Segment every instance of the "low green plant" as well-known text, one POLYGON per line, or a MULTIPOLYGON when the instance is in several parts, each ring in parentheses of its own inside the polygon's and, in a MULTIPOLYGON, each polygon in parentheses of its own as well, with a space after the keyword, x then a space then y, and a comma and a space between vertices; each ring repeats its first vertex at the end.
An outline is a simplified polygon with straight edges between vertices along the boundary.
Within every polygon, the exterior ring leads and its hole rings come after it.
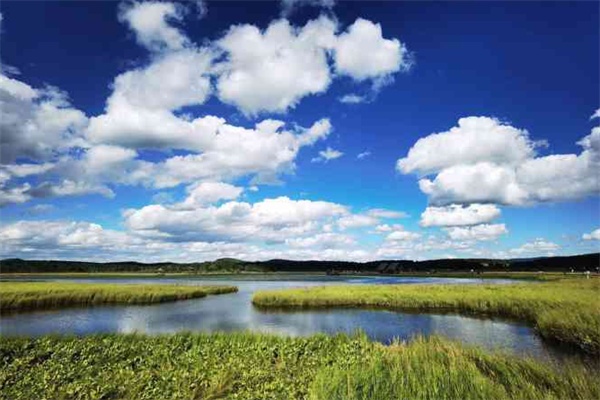
POLYGON ((519 359, 499 354, 487 353, 477 348, 469 348, 434 337, 428 339, 418 338, 408 344, 395 344, 382 351, 379 357, 374 357, 361 364, 342 367, 336 365, 320 370, 315 377, 309 392, 311 399, 346 400, 432 399, 589 399, 600 395, 600 386, 594 381, 595 375, 590 371, 574 365, 565 366, 558 374, 555 368, 527 359, 519 359))
POLYGON ((74 306, 83 306, 105 304, 147 304, 203 297, 212 294, 219 294, 235 292, 237 288, 233 286, 200 286, 155 284, 149 285, 95 284, 87 284, 59 282, 0 282, 0 311, 7 312, 74 306))
POLYGON ((600 353, 600 279, 567 279, 540 283, 529 283, 497 285, 345 285, 266 291, 256 292, 252 300, 254 305, 267 308, 318 308, 341 307, 366 307, 399 310, 430 312, 453 312, 505 317, 522 320, 533 325, 543 337, 576 346, 587 352, 600 353))
POLYGON ((502 354, 492 354, 437 338, 419 338, 409 343, 386 346, 368 340, 364 334, 331 336, 321 335, 294 338, 250 333, 182 334, 160 336, 130 335, 99 335, 82 337, 0 338, 0 399, 288 399, 445 399, 597 399, 600 395, 600 382, 596 373, 580 364, 561 369, 557 367, 502 354))

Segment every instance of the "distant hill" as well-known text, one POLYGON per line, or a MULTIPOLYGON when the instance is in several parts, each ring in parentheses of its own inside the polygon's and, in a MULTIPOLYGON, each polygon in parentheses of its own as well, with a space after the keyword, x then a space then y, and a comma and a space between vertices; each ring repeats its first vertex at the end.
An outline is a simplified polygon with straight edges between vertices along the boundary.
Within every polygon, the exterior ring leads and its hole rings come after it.
POLYGON ((201 273, 270 272, 325 272, 334 274, 351 272, 360 273, 375 273, 390 274, 412 272, 429 272, 500 271, 505 272, 528 271, 583 271, 587 270, 594 271, 600 266, 600 252, 582 255, 559 257, 550 257, 526 259, 445 259, 421 261, 399 260, 384 260, 361 263, 341 261, 299 261, 279 259, 257 262, 251 262, 230 258, 219 259, 214 261, 197 263, 143 263, 130 261, 102 263, 74 261, 6 259, 0 261, 0 273, 72 272, 149 272, 160 273, 164 272, 201 273))

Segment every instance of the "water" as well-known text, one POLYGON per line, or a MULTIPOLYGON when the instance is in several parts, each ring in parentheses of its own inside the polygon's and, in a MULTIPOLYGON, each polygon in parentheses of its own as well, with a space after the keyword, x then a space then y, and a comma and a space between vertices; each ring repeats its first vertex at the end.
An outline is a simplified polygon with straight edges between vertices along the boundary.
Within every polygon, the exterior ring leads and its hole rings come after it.
MULTIPOLYGON (((454 315, 416 314, 376 310, 344 309, 288 312, 260 310, 251 305, 251 296, 255 290, 339 284, 415 284, 419 283, 438 284, 458 283, 465 284, 480 284, 482 279, 368 277, 350 277, 298 276, 294 277, 253 276, 233 279, 182 278, 88 279, 51 279, 64 281, 87 282, 105 282, 126 284, 171 283, 196 285, 207 284, 225 284, 238 286, 240 292, 190 300, 142 306, 103 306, 84 308, 74 308, 3 315, 0 321, 0 334, 7 336, 37 336, 47 334, 70 334, 83 335, 97 333, 127 333, 138 332, 150 334, 170 333, 181 331, 200 331, 204 332, 246 330, 295 336, 319 333, 352 333, 359 329, 365 332, 371 339, 387 343, 395 339, 405 340, 417 335, 438 335, 491 349, 498 349, 543 359, 556 358, 560 355, 557 350, 549 347, 526 325, 500 320, 484 319, 454 315)), ((501 284, 512 281, 497 279, 484 282, 501 284)))

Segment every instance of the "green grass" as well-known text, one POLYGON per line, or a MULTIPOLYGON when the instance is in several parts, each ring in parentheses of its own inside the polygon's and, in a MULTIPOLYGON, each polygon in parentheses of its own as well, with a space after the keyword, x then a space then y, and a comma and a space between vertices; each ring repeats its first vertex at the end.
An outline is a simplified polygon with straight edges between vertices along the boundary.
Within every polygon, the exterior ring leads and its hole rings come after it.
POLYGON ((344 285, 256 292, 253 298, 253 304, 260 307, 285 308, 361 307, 424 312, 456 312, 466 314, 507 317, 524 321, 533 325, 543 337, 576 346, 587 352, 600 354, 600 279, 567 279, 563 280, 531 284, 489 285, 344 285))
POLYGON ((16 339, 0 338, 0 399, 294 399, 334 400, 345 399, 600 399, 600 381, 596 372, 579 365, 556 367, 497 353, 492 354, 437 338, 419 339, 407 344, 398 344, 387 347, 370 341, 363 335, 314 336, 306 338, 292 338, 246 333, 229 334, 179 334, 164 336, 120 335, 103 335, 82 337, 44 337, 36 339, 16 339))
POLYGON ((203 297, 212 294, 218 294, 236 292, 237 288, 233 286, 210 286, 156 285, 87 284, 55 282, 0 282, 0 311, 20 311, 75 306, 84 306, 104 304, 147 304, 203 297))

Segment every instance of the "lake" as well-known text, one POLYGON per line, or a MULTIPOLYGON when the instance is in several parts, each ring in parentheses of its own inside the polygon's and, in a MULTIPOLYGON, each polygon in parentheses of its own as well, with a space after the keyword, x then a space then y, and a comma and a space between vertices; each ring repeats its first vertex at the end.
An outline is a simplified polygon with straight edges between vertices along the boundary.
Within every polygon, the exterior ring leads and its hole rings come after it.
POLYGON ((48 334, 69 334, 82 335, 100 333, 136 333, 157 334, 184 331, 200 331, 205 332, 242 330, 290 335, 308 335, 316 333, 352 333, 359 329, 363 331, 372 339, 388 344, 395 339, 405 340, 417 335, 440 335, 469 344, 474 344, 490 349, 502 349, 513 353, 545 359, 561 357, 561 352, 557 349, 550 347, 528 326, 510 321, 451 315, 409 313, 375 310, 351 309, 340 309, 311 311, 266 311, 255 308, 251 303, 252 294, 257 290, 341 284, 477 284, 486 283, 503 284, 515 281, 499 279, 481 279, 333 276, 307 275, 258 276, 246 275, 234 277, 102 278, 70 279, 66 278, 27 278, 27 280, 50 280, 59 281, 130 284, 171 283, 194 285, 213 284, 236 285, 240 292, 197 299, 141 306, 100 306, 85 308, 74 308, 3 315, 0 324, 0 334, 7 336, 36 336, 48 334))

